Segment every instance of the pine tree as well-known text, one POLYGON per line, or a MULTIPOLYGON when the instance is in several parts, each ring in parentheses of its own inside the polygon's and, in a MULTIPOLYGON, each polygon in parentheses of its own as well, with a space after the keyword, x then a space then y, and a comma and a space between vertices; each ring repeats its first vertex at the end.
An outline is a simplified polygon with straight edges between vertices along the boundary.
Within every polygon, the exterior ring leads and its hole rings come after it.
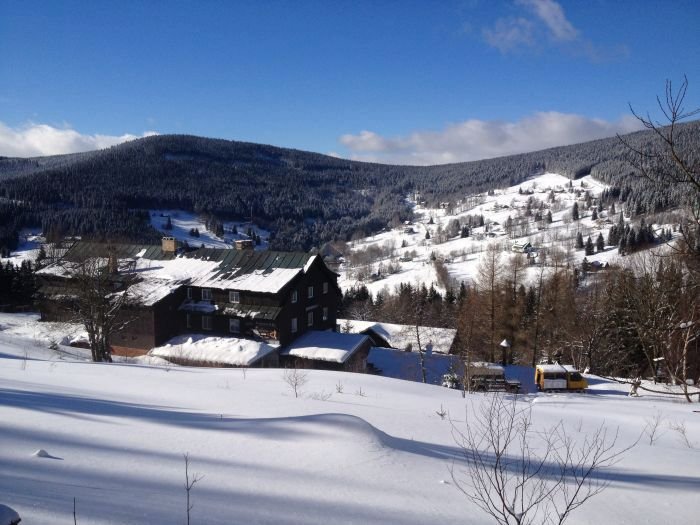
POLYGON ((598 219, 598 210, 595 208, 593 208, 592 211, 591 219, 594 221, 598 219))
POLYGON ((588 257, 588 255, 593 255, 594 253, 594 246, 592 240, 590 236, 588 236, 585 246, 585 253, 588 257))
POLYGON ((583 240, 582 233, 579 231, 576 236, 576 249, 582 249, 584 248, 584 244, 583 240))
POLYGON ((619 237, 619 242, 618 246, 619 254, 621 255, 626 255, 627 243, 626 235, 622 234, 619 237))
POLYGON ((552 215, 550 210, 549 209, 546 215, 546 220, 547 224, 551 224, 552 222, 552 215))
POLYGON ((579 203, 575 202, 572 209, 572 214, 571 214, 573 222, 574 221, 578 221, 579 219, 579 209, 578 204, 579 203))
POLYGON ((599 233, 599 234, 596 241, 596 248, 598 252, 602 252, 604 251, 605 243, 602 233, 599 233))

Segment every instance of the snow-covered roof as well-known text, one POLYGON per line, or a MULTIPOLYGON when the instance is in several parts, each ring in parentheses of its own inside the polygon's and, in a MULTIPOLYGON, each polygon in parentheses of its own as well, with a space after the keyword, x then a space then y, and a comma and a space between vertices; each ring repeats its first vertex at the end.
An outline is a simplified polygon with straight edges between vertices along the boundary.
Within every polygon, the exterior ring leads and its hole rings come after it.
POLYGON ((576 367, 573 365, 562 365, 564 369, 568 372, 580 372, 577 367, 576 367))
POLYGON ((297 339, 281 352, 282 355, 288 355, 306 359, 326 361, 340 363, 346 362, 369 338, 365 335, 353 334, 347 334, 335 332, 323 331, 310 331, 303 335, 297 339))
MULTIPOLYGON (((338 319, 338 324, 342 330, 349 329, 349 333, 361 333, 365 334, 370 331, 384 339, 389 346, 397 349, 404 350, 410 346, 413 350, 417 352, 416 326, 366 321, 338 319)), ((453 343, 457 331, 454 329, 418 326, 423 350, 428 350, 428 345, 432 345, 432 352, 448 354, 453 343)))
POLYGON ((487 362, 472 362, 468 364, 470 368, 489 369, 491 370, 504 372, 505 368, 501 365, 493 363, 487 362))
POLYGON ((168 359, 215 365, 250 366, 276 349, 272 346, 263 342, 229 337, 208 336, 199 334, 185 334, 173 338, 163 345, 152 349, 148 355, 168 359))
POLYGON ((566 368, 561 365, 557 364, 544 364, 536 366, 544 372, 559 373, 564 373, 567 371, 566 368))
POLYGON ((308 271, 319 256, 300 252, 296 253, 204 248, 189 252, 175 253, 163 251, 159 246, 141 245, 109 245, 97 243, 77 242, 66 255, 66 261, 48 266, 37 273, 67 278, 76 272, 78 262, 87 258, 97 259, 103 266, 107 265, 107 254, 114 254, 120 262, 120 269, 125 273, 131 273, 139 278, 140 282, 131 288, 131 295, 145 305, 153 305, 182 285, 230 290, 276 294, 298 276, 308 271), (123 261, 128 261, 129 265, 123 265, 123 261))
POLYGON ((165 279, 157 278, 149 278, 136 283, 129 288, 128 294, 138 300, 139 303, 148 306, 153 305, 175 291, 182 283, 165 279))

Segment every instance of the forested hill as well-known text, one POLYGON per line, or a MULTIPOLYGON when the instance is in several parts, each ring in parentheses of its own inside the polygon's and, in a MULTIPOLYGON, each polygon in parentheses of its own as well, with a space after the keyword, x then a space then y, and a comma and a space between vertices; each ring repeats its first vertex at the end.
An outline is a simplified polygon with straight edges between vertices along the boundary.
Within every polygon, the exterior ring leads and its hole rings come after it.
MULTIPOLYGON (((19 227, 40 225, 52 235, 79 234, 94 238, 127 238, 135 240, 155 240, 159 235, 148 227, 145 210, 152 208, 176 208, 208 214, 218 219, 250 217, 273 232, 272 247, 279 249, 305 249, 331 239, 348 239, 353 233, 378 231, 390 222, 408 219, 411 213, 404 199, 410 191, 420 191, 429 204, 460 198, 466 194, 511 185, 544 171, 558 172, 573 178, 589 173, 616 187, 631 213, 650 212, 680 203, 683 197, 672 187, 654 188, 639 178, 632 177, 625 146, 616 137, 581 144, 487 160, 426 167, 384 165, 344 160, 319 154, 264 145, 180 135, 160 135, 136 140, 96 152, 30 159, 0 158, 0 247, 14 245, 19 227)), ((679 139, 687 149, 697 149, 700 142, 700 120, 679 127, 679 139)), ((642 150, 652 147, 654 138, 648 131, 627 135, 626 140, 642 150)))

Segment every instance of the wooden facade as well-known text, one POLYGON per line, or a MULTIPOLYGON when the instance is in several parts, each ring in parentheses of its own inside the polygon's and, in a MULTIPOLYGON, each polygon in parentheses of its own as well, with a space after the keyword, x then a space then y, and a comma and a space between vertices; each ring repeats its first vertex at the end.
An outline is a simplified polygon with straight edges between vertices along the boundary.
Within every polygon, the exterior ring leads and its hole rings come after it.
MULTIPOLYGON (((110 245, 110 259, 115 256, 131 261, 131 268, 140 281, 148 283, 150 268, 157 269, 159 260, 177 264, 179 257, 191 266, 201 260, 202 272, 212 272, 212 261, 221 263, 215 267, 216 278, 202 284, 196 275, 173 282, 159 299, 144 304, 137 301, 120 313, 128 324, 110 340, 113 353, 126 356, 142 355, 179 334, 196 333, 249 338, 284 346, 310 330, 335 330, 338 310, 342 295, 337 283, 337 275, 326 267, 321 257, 300 253, 264 252, 212 249, 202 249, 187 253, 176 253, 164 242, 162 247, 135 245, 110 245), (289 277, 272 290, 256 290, 250 286, 237 288, 238 277, 280 269, 288 270, 289 277)), ((42 295, 39 305, 44 320, 55 321, 73 320, 70 311, 71 278, 61 274, 52 274, 50 268, 39 273, 42 295)), ((67 259, 90 256, 104 257, 106 248, 96 243, 78 243, 66 254, 67 259)))

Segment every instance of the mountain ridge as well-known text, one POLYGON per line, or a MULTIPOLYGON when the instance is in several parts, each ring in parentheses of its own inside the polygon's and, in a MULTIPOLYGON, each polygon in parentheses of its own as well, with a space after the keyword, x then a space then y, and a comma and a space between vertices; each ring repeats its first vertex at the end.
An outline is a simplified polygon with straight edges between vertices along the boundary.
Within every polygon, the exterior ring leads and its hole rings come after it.
MULTIPOLYGON (((306 249, 331 240, 348 240, 353 236, 379 231, 389 223, 411 219, 411 209, 404 197, 416 191, 430 206, 503 186, 510 186, 547 170, 573 178, 589 174, 615 188, 613 197, 629 205, 631 214, 649 213, 680 204, 684 198, 675 188, 656 188, 629 175, 634 173, 626 158, 630 151, 617 137, 484 160, 429 166, 407 166, 356 161, 296 149, 188 135, 159 135, 142 138, 92 152, 46 157, 0 159, 0 219, 5 218, 5 227, 0 229, 0 246, 11 246, 20 227, 39 226, 55 235, 78 234, 93 238, 128 238, 132 240, 154 240, 158 234, 148 229, 144 210, 155 208, 173 208, 201 213, 215 220, 251 218, 273 233, 271 247, 279 249, 306 249)), ((700 120, 678 126, 679 140, 693 149, 700 143, 700 120)), ((648 130, 625 135, 625 140, 640 149, 654 148, 654 135, 648 130)))

